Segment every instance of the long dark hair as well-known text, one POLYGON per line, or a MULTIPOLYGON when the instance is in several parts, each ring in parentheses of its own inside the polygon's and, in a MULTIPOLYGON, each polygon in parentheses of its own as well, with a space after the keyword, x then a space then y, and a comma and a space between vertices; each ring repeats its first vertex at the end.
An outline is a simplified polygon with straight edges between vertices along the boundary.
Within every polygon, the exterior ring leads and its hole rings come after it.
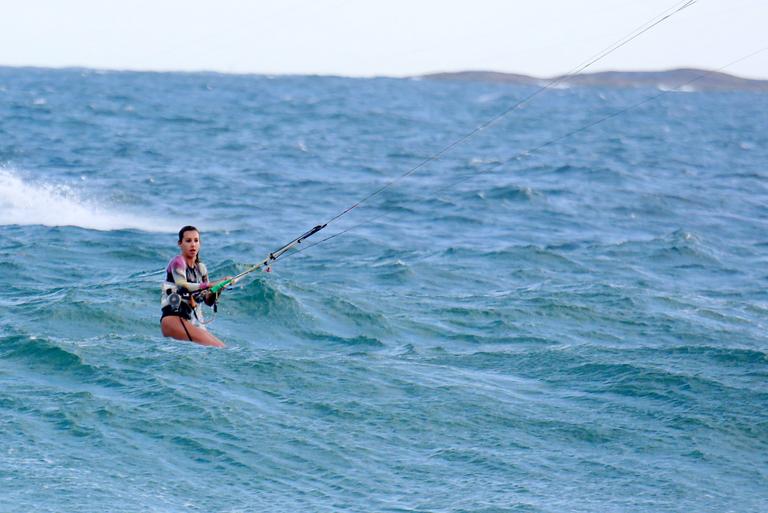
MULTIPOLYGON (((191 225, 188 225, 181 228, 178 234, 178 243, 181 243, 183 239, 184 233, 190 231, 195 231, 199 233, 199 231, 196 227, 191 225)), ((199 263, 199 251, 197 252, 195 263, 199 263)))

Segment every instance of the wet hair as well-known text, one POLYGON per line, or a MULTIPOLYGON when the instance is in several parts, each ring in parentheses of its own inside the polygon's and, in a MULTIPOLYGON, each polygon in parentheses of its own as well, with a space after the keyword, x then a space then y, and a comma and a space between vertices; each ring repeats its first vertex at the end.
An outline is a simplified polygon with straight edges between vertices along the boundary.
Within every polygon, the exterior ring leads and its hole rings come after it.
POLYGON ((178 234, 178 242, 182 242, 183 238, 185 232, 190 231, 197 231, 199 234, 199 230, 195 227, 190 225, 188 225, 181 228, 178 234))
MULTIPOLYGON (((199 231, 196 227, 191 225, 188 225, 181 228, 178 234, 178 243, 181 243, 183 239, 185 231, 186 232, 191 231, 195 231, 199 233, 199 231)), ((199 251, 196 255, 195 263, 199 263, 199 251)))

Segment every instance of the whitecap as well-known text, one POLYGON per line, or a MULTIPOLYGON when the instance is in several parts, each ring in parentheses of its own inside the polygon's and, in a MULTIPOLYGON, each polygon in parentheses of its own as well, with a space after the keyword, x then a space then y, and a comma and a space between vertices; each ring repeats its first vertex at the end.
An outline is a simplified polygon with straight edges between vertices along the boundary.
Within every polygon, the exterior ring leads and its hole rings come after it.
POLYGON ((477 103, 483 104, 492 103, 498 100, 501 96, 500 94, 496 93, 489 93, 487 94, 483 94, 479 96, 476 100, 477 103))
POLYGON ((78 192, 70 186, 46 182, 25 180, 14 171, 7 169, 0 169, 0 225, 23 225, 72 226, 105 231, 127 229, 133 229, 150 232, 174 232, 176 228, 154 219, 150 219, 124 212, 111 210, 106 206, 82 198, 78 192))
POLYGON ((697 89, 690 85, 674 86, 662 83, 658 83, 657 86, 657 90, 664 92, 671 92, 690 93, 697 92, 697 89))

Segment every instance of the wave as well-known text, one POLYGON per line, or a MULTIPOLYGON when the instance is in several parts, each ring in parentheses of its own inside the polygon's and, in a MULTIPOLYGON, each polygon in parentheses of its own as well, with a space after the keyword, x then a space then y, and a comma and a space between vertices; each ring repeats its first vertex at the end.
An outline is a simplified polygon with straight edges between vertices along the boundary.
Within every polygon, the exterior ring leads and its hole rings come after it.
POLYGON ((476 194, 483 200, 504 200, 530 202, 537 196, 541 195, 540 193, 529 187, 510 185, 506 185, 502 186, 495 186, 486 191, 481 191, 476 194))
MULTIPOLYGON (((700 236, 693 232, 678 229, 673 232, 645 240, 626 240, 602 246, 609 256, 623 256, 627 254, 639 256, 658 264, 666 263, 680 267, 686 265, 690 266, 694 265, 711 267, 712 266, 722 266, 721 253, 714 245, 704 240, 700 236)), ((592 249, 601 247, 601 245, 595 245, 592 249)))
POLYGON ((69 226, 105 231, 133 229, 148 232, 174 232, 177 228, 152 219, 120 212, 115 212, 95 202, 84 199, 79 193, 70 186, 40 181, 33 182, 25 180, 11 169, 0 169, 0 225, 24 225, 69 226))
POLYGON ((315 321, 304 307, 298 297, 280 286, 274 281, 257 278, 242 284, 238 284, 231 293, 233 298, 232 305, 233 309, 246 312, 251 316, 273 320, 281 320, 290 325, 299 325, 310 324, 315 321))
MULTIPOLYGON (((694 346, 687 345, 671 347, 666 350, 668 354, 687 357, 696 356, 700 356, 707 357, 720 363, 721 364, 739 366, 762 365, 768 362, 768 353, 759 349, 719 347, 709 345, 699 346, 694 346)), ((745 372, 748 369, 741 369, 745 372)))
POLYGON ((535 262, 539 265, 557 266, 566 271, 586 271, 585 267, 577 261, 569 258, 562 254, 561 249, 554 246, 544 247, 531 244, 525 245, 512 245, 502 248, 479 251, 475 248, 459 246, 451 246, 440 253, 441 258, 448 261, 458 258, 474 259, 481 258, 493 261, 509 262, 513 259, 518 262, 535 262))
POLYGON ((54 372, 70 373, 85 378, 94 378, 98 373, 98 369, 84 361, 73 346, 68 347, 63 343, 58 343, 50 338, 24 335, 11 335, 0 338, 0 344, 3 349, 2 358, 23 361, 26 366, 44 370, 47 374, 54 372))
POLYGON ((309 330, 303 332, 303 336, 310 340, 316 341, 327 342, 337 344, 344 346, 360 347, 381 348, 386 345, 380 340, 378 338, 364 335, 351 336, 347 337, 319 331, 313 331, 309 330))
POLYGON ((320 308, 323 310, 323 317, 336 319, 335 330, 345 325, 347 329, 355 331, 361 330, 363 338, 370 338, 376 335, 387 335, 392 333, 392 327, 389 321, 385 315, 377 311, 359 305, 340 296, 329 294, 321 300, 320 308))

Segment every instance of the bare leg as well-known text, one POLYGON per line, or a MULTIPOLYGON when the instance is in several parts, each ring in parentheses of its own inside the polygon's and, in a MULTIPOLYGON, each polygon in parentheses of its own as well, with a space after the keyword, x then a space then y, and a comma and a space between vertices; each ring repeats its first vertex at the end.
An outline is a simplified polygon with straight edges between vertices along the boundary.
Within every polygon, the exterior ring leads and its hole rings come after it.
POLYGON ((219 347, 223 347, 226 345, 211 333, 194 325, 189 321, 180 317, 172 316, 166 316, 161 321, 161 329, 164 336, 173 338, 178 340, 191 341, 202 345, 219 347))

